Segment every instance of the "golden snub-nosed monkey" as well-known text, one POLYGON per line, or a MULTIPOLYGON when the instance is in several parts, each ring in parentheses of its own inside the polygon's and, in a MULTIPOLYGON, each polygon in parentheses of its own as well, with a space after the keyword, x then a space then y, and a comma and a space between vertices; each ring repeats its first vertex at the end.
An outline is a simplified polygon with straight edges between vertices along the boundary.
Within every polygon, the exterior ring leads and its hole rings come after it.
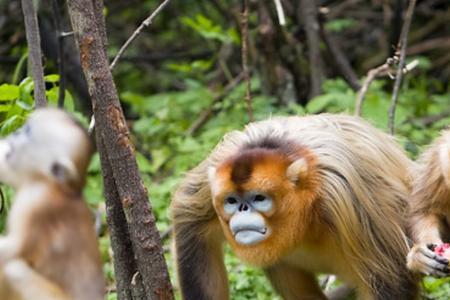
POLYGON ((274 287, 284 299, 326 299, 316 282, 314 274, 320 272, 336 274, 343 281, 355 289, 359 299, 370 300, 402 299, 407 300, 415 299, 417 294, 416 280, 406 267, 405 258, 409 250, 406 232, 407 199, 410 193, 410 180, 408 171, 412 163, 392 138, 359 118, 343 115, 324 114, 304 117, 281 117, 250 124, 244 130, 228 133, 206 159, 187 174, 174 195, 171 207, 171 214, 174 225, 174 246, 176 253, 178 274, 183 300, 229 300, 228 282, 223 260, 222 245, 225 240, 243 261, 263 268, 274 287))
POLYGON ((99 300, 104 299, 104 282, 92 217, 84 201, 82 194, 87 168, 93 148, 85 130, 66 113, 55 109, 46 108, 37 110, 31 114, 25 125, 19 130, 0 141, 0 181, 15 188, 16 194, 7 221, 7 231, 5 236, 0 237, 0 300, 99 300))
POLYGON ((450 133, 450 129, 442 132, 441 136, 419 157, 416 168, 413 169, 412 176, 414 177, 412 187, 410 228, 415 245, 408 255, 408 267, 412 270, 424 274, 442 277, 450 275, 450 271, 448 265, 449 262, 448 257, 442 257, 433 252, 434 248, 445 241, 450 242, 450 133))

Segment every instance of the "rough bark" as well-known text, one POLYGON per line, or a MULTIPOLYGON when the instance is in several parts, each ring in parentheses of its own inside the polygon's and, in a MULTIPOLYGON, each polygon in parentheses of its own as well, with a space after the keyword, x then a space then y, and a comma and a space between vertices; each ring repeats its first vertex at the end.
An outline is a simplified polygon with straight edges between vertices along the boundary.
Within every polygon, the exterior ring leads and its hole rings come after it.
MULTIPOLYGON (((98 153, 104 153, 100 157, 103 175, 103 183, 106 202, 106 210, 108 227, 110 228, 111 242, 111 246, 113 250, 113 259, 116 281, 118 300, 146 299, 145 292, 142 282, 142 278, 139 274, 127 222, 118 191, 110 161, 109 161, 103 138, 97 129, 95 132, 97 136, 98 153)), ((104 54, 107 56, 107 41, 106 26, 103 11, 103 0, 93 1, 96 26, 99 30, 101 43, 104 54)))
MULTIPOLYGON (((92 101, 97 133, 97 143, 102 142, 100 154, 103 161, 109 162, 114 180, 128 226, 133 248, 128 251, 134 251, 138 273, 135 278, 142 278, 143 287, 146 295, 145 299, 173 299, 173 294, 166 265, 163 256, 159 233, 156 228, 153 214, 149 205, 147 190, 143 184, 136 162, 134 150, 129 137, 129 133, 111 73, 105 51, 106 40, 104 27, 97 13, 92 0, 72 0, 68 2, 69 12, 80 50, 81 63, 88 85, 92 101)), ((105 178, 105 169, 102 174, 105 178)), ((105 193, 106 197, 110 193, 105 193)))
POLYGON ((28 42, 30 66, 31 66, 31 71, 34 83, 34 96, 36 107, 43 107, 47 105, 47 99, 46 101, 45 91, 44 74, 43 70, 40 45, 41 45, 36 12, 32 0, 22 0, 22 8, 25 22, 26 34, 27 42, 28 42))
MULTIPOLYGON (((106 213, 108 226, 110 231, 111 241, 111 246, 113 250, 113 261, 116 280, 117 294, 119 300, 146 299, 142 294, 142 298, 133 298, 133 294, 131 283, 134 275, 137 271, 137 267, 132 248, 132 244, 128 230, 128 226, 114 179, 112 170, 108 159, 105 155, 101 155, 101 163, 104 180, 103 181, 106 204, 106 213)), ((101 137, 96 130, 98 150, 101 154, 106 152, 101 137)))

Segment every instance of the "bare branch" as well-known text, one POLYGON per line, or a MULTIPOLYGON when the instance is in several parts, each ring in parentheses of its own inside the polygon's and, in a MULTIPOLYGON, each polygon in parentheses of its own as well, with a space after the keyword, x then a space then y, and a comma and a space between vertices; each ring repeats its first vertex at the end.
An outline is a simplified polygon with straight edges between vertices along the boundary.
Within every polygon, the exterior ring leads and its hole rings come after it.
POLYGON ((427 116, 419 118, 411 118, 404 121, 404 123, 417 123, 421 125, 426 127, 429 126, 434 123, 445 118, 450 117, 450 110, 448 110, 435 115, 427 116))
MULTIPOLYGON (((355 103, 355 115, 360 116, 361 114, 363 104, 365 96, 372 81, 378 77, 389 76, 390 78, 394 78, 394 70, 393 66, 398 63, 398 57, 395 56, 387 59, 386 63, 376 68, 372 69, 368 72, 366 77, 361 88, 358 92, 355 103)), ((414 60, 406 65, 403 69, 403 75, 410 71, 414 69, 418 64, 418 60, 414 60)))
POLYGON ((47 104, 45 93, 44 75, 42 63, 41 52, 40 36, 38 26, 38 22, 36 13, 34 5, 32 0, 22 0, 22 8, 24 16, 25 21, 26 35, 27 40, 29 49, 29 57, 31 64, 31 70, 34 83, 34 95, 35 103, 36 107, 45 107, 47 104))
POLYGON ((150 26, 148 25, 152 24, 153 20, 164 8, 171 1, 169 0, 165 0, 164 2, 160 4, 154 12, 146 19, 142 22, 142 23, 125 43, 121 48, 116 56, 110 66, 110 69, 113 70, 117 63, 120 58, 128 47, 138 36, 143 30, 144 28, 150 26))
POLYGON ((251 92, 251 80, 248 68, 248 43, 249 39, 248 32, 248 11, 249 5, 248 0, 243 0, 243 7, 241 19, 241 28, 242 58, 242 66, 243 70, 244 78, 246 82, 246 94, 245 99, 247 103, 247 108, 249 119, 250 121, 254 121, 251 92))
POLYGON ((321 33, 326 45, 328 50, 332 57, 338 70, 341 74, 346 82, 349 84, 352 89, 356 91, 360 89, 361 85, 359 82, 358 78, 349 61, 339 46, 339 45, 332 35, 328 33, 328 32, 321 23, 321 33))
POLYGON ((362 108, 366 93, 367 93, 369 87, 373 80, 377 77, 386 76, 391 71, 391 67, 389 63, 387 62, 382 65, 376 68, 369 70, 365 79, 359 91, 358 92, 356 99, 355 110, 354 114, 357 116, 361 116, 362 108))
POLYGON ((396 106, 398 101, 398 95, 404 71, 405 60, 407 44, 407 40, 408 34, 414 11, 416 0, 410 0, 410 2, 406 14, 404 23, 402 29, 399 43, 397 46, 396 55, 399 56, 399 62, 396 74, 396 80, 394 86, 391 102, 388 114, 388 126, 390 134, 394 134, 394 122, 396 106))
POLYGON ((281 26, 285 26, 286 25, 286 21, 284 11, 282 5, 281 0, 274 0, 278 17, 279 23, 281 26))
POLYGON ((173 226, 169 226, 161 235, 161 241, 165 241, 167 239, 172 235, 173 231, 173 226))

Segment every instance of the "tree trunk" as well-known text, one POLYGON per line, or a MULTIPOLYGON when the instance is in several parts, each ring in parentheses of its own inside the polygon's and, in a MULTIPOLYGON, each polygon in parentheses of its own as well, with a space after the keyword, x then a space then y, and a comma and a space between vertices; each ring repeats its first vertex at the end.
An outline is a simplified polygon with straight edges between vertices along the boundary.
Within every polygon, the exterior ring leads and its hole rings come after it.
POLYGON ((43 72, 40 36, 38 26, 36 11, 32 0, 22 0, 22 7, 25 23, 26 33, 27 43, 28 41, 30 67, 34 83, 34 95, 35 103, 36 107, 45 107, 47 104, 45 93, 44 72, 43 72))
POLYGON ((322 90, 322 83, 324 79, 323 64, 320 51, 320 38, 319 29, 320 29, 317 15, 318 13, 316 3, 316 1, 306 0, 300 0, 298 14, 298 18, 303 23, 307 38, 308 51, 310 71, 310 87, 309 99, 320 94, 322 90))
MULTIPOLYGON (((149 205, 147 190, 143 184, 137 165, 133 146, 130 141, 129 133, 110 70, 105 50, 106 40, 103 16, 99 15, 99 2, 91 0, 70 0, 68 4, 72 25, 76 35, 80 51, 81 63, 88 85, 92 101, 97 133, 97 142, 102 163, 102 170, 105 183, 105 197, 109 197, 107 204, 115 203, 114 198, 119 198, 124 212, 132 245, 130 252, 134 252, 138 274, 133 275, 133 279, 141 278, 146 297, 142 299, 173 299, 173 294, 166 265, 164 260, 159 233, 156 228, 153 214, 149 205), (114 182, 110 182, 112 174, 114 182)), ((125 292, 122 299, 129 299, 129 293, 125 292)), ((126 281, 128 282, 130 271, 121 273, 127 275, 126 281)), ((133 291, 133 299, 141 296, 135 296, 133 291)), ((116 250, 115 255, 121 255, 116 250)), ((121 290, 118 295, 122 295, 121 290)))

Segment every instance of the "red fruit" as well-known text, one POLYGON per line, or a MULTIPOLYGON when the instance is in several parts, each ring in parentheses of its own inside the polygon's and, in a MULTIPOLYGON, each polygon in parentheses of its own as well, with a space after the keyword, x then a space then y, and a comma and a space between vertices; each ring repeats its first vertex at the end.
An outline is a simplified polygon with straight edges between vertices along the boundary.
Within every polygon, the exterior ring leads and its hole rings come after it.
POLYGON ((450 254, 450 244, 448 243, 444 243, 435 247, 434 252, 439 255, 442 256, 448 257, 450 254))

